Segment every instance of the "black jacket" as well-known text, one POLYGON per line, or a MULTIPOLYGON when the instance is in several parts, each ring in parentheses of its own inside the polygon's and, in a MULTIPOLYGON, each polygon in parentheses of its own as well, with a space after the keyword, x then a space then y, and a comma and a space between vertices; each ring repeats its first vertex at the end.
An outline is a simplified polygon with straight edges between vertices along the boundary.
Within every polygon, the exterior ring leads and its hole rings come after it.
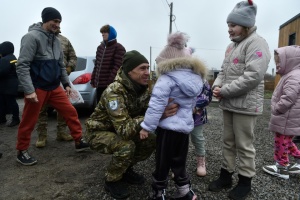
POLYGON ((14 47, 12 43, 10 42, 4 42, 0 44, 0 53, 2 56, 0 59, 0 94, 13 95, 17 95, 18 91, 18 80, 16 72, 16 62, 17 60, 14 54, 14 47))

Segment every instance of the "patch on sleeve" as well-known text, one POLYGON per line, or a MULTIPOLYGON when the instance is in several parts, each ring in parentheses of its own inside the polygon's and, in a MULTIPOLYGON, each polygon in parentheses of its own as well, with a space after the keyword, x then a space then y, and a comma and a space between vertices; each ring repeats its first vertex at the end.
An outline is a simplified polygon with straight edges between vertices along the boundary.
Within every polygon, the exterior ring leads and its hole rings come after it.
POLYGON ((109 99, 108 105, 109 109, 113 111, 116 111, 118 109, 119 105, 119 103, 117 99, 111 99, 110 101, 109 99))
POLYGON ((261 56, 262 58, 262 54, 263 55, 261 51, 257 51, 256 53, 255 51, 256 56, 260 58, 261 56))
POLYGON ((238 58, 235 58, 233 61, 234 64, 238 64, 239 60, 238 58))

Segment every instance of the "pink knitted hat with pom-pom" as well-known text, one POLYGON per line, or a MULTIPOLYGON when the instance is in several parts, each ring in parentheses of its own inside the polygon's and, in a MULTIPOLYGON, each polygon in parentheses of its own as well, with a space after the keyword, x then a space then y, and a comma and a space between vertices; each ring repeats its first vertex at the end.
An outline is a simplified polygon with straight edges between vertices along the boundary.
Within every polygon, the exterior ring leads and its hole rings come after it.
POLYGON ((190 37, 185 33, 181 32, 177 32, 169 35, 167 40, 168 44, 165 47, 160 53, 156 59, 156 62, 157 64, 168 59, 172 59, 176 58, 185 57, 191 56, 191 52, 190 49, 186 48, 186 44, 188 41, 190 37))

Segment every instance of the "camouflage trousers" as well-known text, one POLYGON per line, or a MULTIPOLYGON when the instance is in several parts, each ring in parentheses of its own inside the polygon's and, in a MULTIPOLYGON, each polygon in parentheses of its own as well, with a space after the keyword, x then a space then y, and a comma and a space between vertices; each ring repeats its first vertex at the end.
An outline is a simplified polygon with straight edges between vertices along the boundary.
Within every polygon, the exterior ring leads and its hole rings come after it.
POLYGON ((101 153, 108 154, 112 154, 112 158, 110 162, 107 167, 107 172, 106 170, 105 177, 106 181, 116 181, 120 180, 125 172, 129 167, 134 165, 138 162, 145 160, 150 157, 153 152, 155 148, 156 142, 156 135, 150 133, 148 138, 144 140, 140 139, 138 134, 131 140, 125 140, 113 132, 105 131, 100 131, 92 134, 96 137, 93 137, 89 142, 91 149, 96 150, 101 153))
MULTIPOLYGON (((47 112, 49 105, 47 104, 43 106, 40 112, 37 124, 37 126, 36 130, 38 134, 47 135, 47 126, 48 116, 47 112)), ((66 128, 67 126, 65 121, 63 117, 58 113, 57 114, 57 133, 64 133, 66 132, 66 128)))

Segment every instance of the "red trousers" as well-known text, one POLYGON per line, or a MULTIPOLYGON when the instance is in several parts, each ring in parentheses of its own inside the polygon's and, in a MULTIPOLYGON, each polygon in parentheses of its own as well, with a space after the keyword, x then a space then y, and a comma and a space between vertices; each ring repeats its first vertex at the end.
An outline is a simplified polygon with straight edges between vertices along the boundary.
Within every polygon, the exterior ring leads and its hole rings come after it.
POLYGON ((47 91, 39 89, 36 89, 37 99, 38 97, 38 102, 32 102, 24 98, 25 104, 23 111, 21 123, 20 124, 18 130, 17 142, 16 149, 21 151, 28 149, 30 144, 31 134, 34 129, 39 116, 40 111, 43 105, 47 103, 57 110, 57 112, 61 114, 65 120, 70 130, 71 135, 75 141, 79 141, 82 136, 82 129, 81 124, 78 118, 78 115, 76 110, 70 102, 65 92, 61 86, 60 86, 55 89, 51 91, 47 91))

